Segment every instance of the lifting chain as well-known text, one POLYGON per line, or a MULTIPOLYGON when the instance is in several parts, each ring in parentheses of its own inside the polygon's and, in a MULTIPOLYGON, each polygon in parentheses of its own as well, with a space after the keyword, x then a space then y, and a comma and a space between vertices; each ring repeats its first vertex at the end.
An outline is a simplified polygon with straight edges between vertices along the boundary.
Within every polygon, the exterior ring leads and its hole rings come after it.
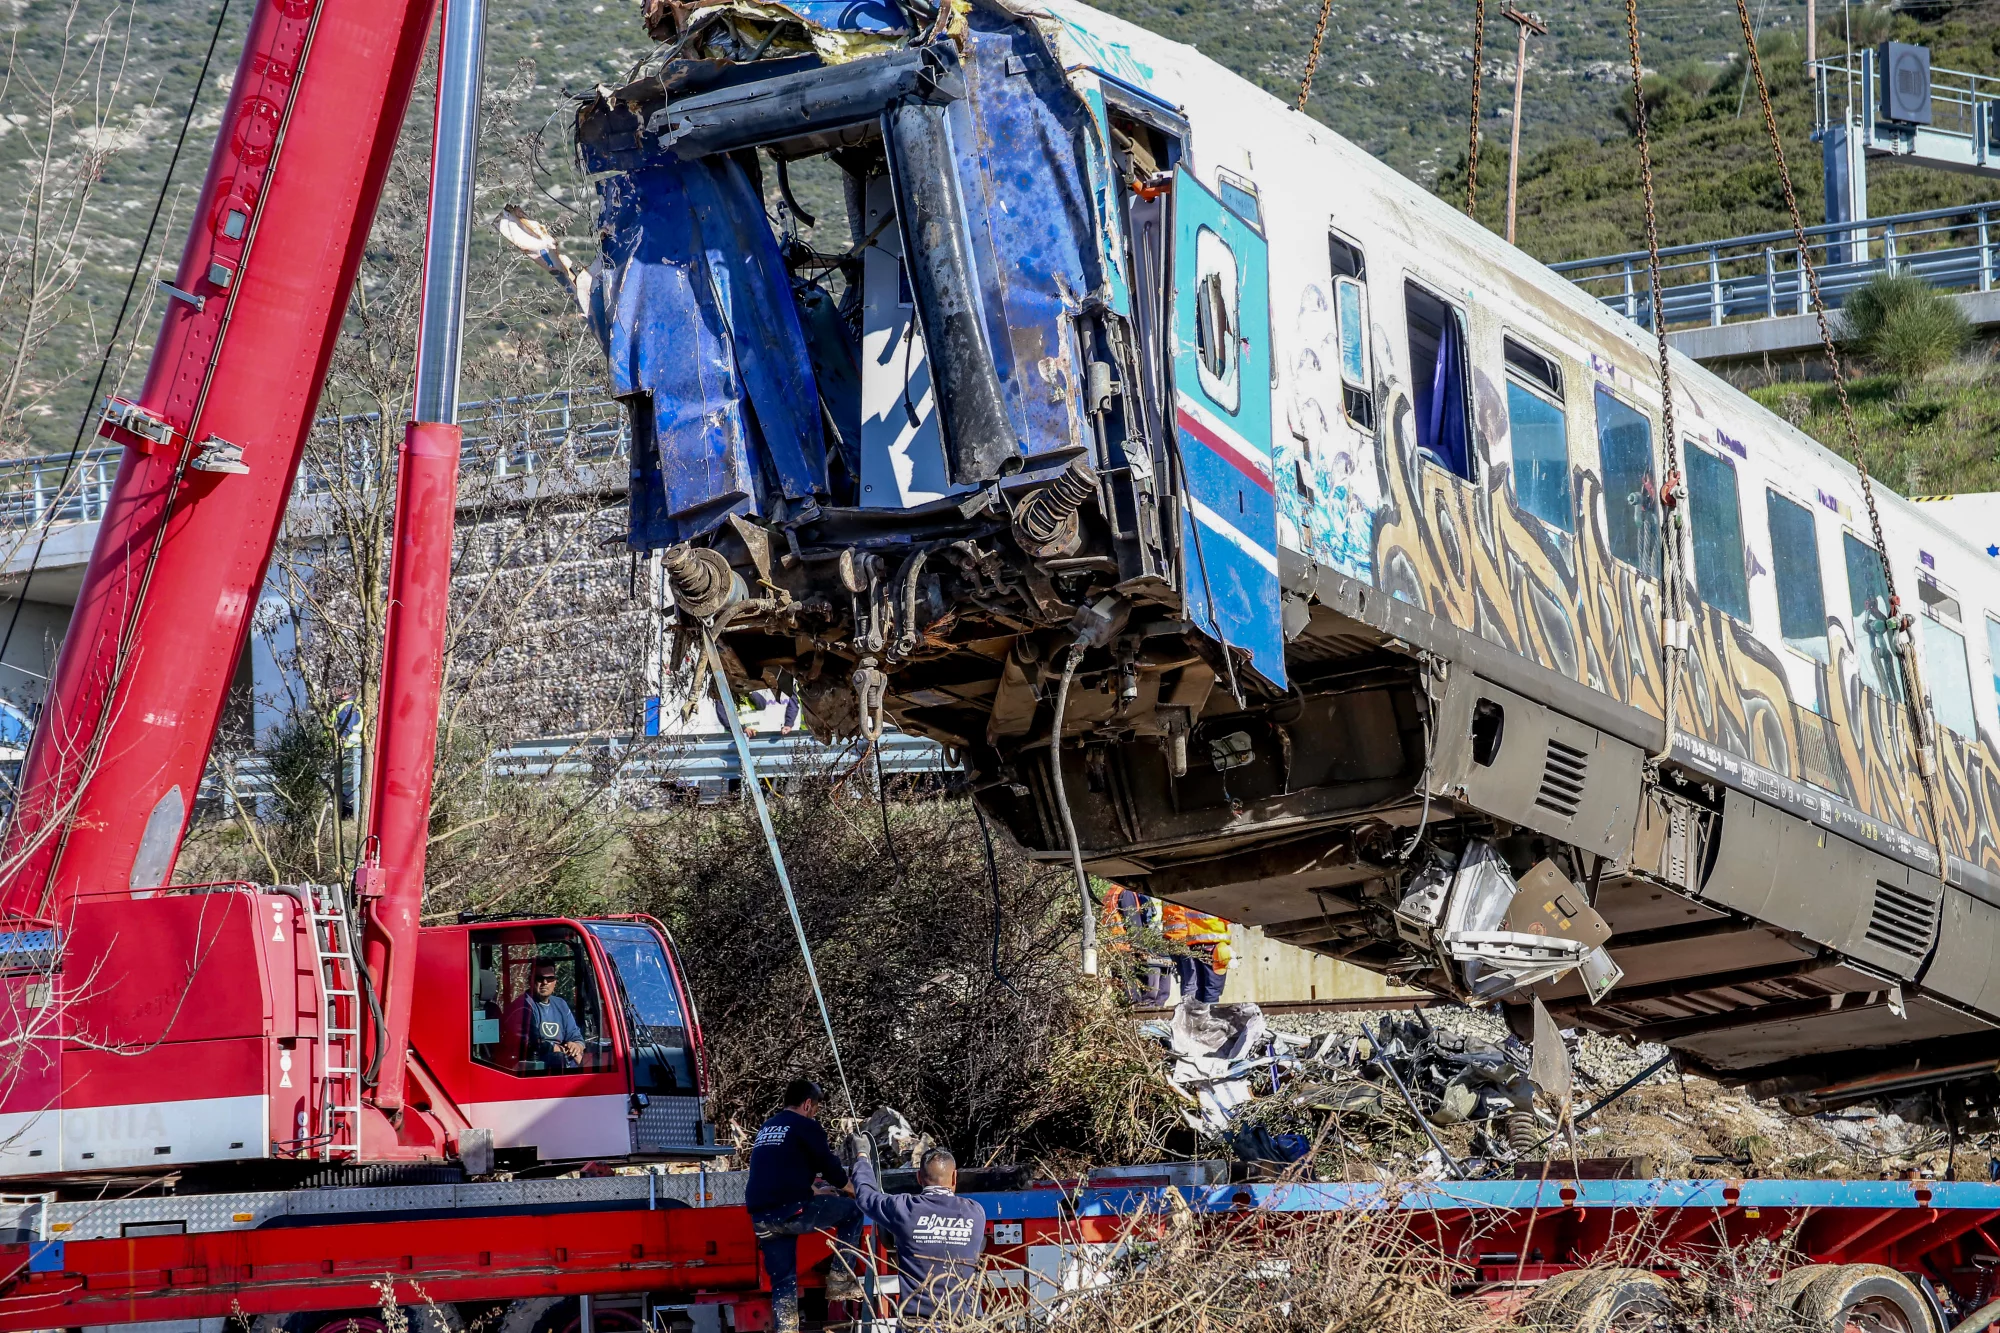
POLYGON ((1309 97, 1313 80, 1322 54, 1323 43, 1334 0, 1322 0, 1317 23, 1300 88, 1295 109, 1301 112, 1305 110, 1309 97))
POLYGON ((1663 740, 1659 754, 1663 757, 1671 751, 1677 728, 1678 700, 1690 630, 1686 610, 1682 532, 1684 484, 1681 477, 1668 344, 1665 328, 1655 192, 1640 48, 1637 0, 1626 0, 1625 7, 1636 138, 1641 170, 1648 261, 1651 322, 1656 336, 1658 385, 1661 398, 1665 471, 1660 491, 1662 522, 1661 634, 1663 661, 1663 740))
POLYGON ((1812 259, 1761 62, 1747 0, 1735 0, 1767 132, 1777 164, 1797 250, 1799 271, 1807 284, 1824 356, 1835 390, 1850 458, 1857 470, 1875 549, 1882 568, 1888 599, 1888 629, 1899 636, 1897 656, 1904 678, 1905 703, 1915 743, 1917 773, 1938 861, 1937 872, 1941 881, 1947 878, 1946 848, 1935 788, 1935 728, 1914 645, 1912 620, 1902 612, 1894 568, 1887 548, 1871 478, 1863 454, 1839 353, 1831 334, 1816 268, 1812 259))
POLYGON ((1483 45, 1485 22, 1485 0, 1475 0, 1475 19, 1471 103, 1467 165, 1467 194, 1465 210, 1469 217, 1474 214, 1477 195, 1477 171, 1479 151, 1479 129, 1483 80, 1483 45))

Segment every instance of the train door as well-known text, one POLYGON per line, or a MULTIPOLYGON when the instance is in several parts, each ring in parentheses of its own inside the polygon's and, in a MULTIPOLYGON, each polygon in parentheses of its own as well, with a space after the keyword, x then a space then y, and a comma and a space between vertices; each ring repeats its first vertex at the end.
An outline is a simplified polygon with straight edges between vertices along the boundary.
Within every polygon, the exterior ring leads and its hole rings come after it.
POLYGON ((1286 683, 1278 579, 1276 510, 1271 437, 1271 361, 1267 240, 1182 166, 1176 169, 1172 193, 1172 326, 1173 432, 1177 444, 1183 517, 1183 579, 1191 619, 1212 635, 1248 652, 1257 671, 1279 687, 1286 683))

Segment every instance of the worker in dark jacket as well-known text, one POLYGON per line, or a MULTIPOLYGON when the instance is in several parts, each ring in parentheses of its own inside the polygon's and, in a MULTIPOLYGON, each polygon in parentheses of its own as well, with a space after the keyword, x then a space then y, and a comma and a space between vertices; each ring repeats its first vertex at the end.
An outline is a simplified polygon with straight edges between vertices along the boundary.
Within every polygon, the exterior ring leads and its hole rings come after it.
POLYGON ((940 1147, 924 1154, 919 1171, 921 1194, 886 1195, 878 1187, 872 1163, 866 1155, 858 1156, 853 1171, 853 1190, 862 1211, 893 1244, 901 1282, 903 1327, 941 1315, 964 1317, 976 1316, 980 1309, 981 1264, 986 1236, 986 1217, 981 1203, 956 1196, 957 1171, 954 1157, 940 1147))
POLYGON ((828 1301, 861 1300, 862 1288, 851 1264, 859 1250, 864 1217, 854 1201, 841 1192, 849 1178, 815 1118, 823 1094, 810 1079, 794 1079, 786 1090, 784 1107, 771 1115, 758 1130, 751 1152, 745 1202, 771 1284, 773 1313, 776 1333, 796 1333, 799 1328, 797 1238, 818 1231, 832 1231, 836 1257, 827 1274, 828 1301))

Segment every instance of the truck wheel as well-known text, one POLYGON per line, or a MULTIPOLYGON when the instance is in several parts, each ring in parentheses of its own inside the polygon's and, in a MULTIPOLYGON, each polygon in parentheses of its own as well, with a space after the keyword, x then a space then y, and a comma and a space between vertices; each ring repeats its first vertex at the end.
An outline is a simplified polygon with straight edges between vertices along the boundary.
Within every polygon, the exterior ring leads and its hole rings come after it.
POLYGON ((1896 1270, 1880 1265, 1839 1265, 1806 1286, 1794 1308, 1807 1327, 1818 1333, 1938 1333, 1917 1287, 1896 1270))
MULTIPOLYGON (((319 1311, 260 1316, 252 1325, 252 1333, 389 1333, 389 1325, 380 1307, 338 1311, 319 1311)), ((401 1306, 401 1315, 407 1322, 408 1333, 462 1333, 464 1326, 455 1307, 450 1305, 401 1306)))
POLYGON ((1665 1279, 1650 1270, 1631 1268, 1601 1269, 1571 1290, 1561 1309, 1567 1328, 1575 1333, 1648 1333, 1665 1329, 1672 1310, 1671 1288, 1665 1279))
POLYGON ((1783 1313, 1796 1311, 1799 1301, 1810 1286, 1825 1277, 1838 1271, 1839 1265, 1823 1264, 1808 1264, 1785 1271, 1779 1278, 1773 1304, 1773 1311, 1783 1313))
MULTIPOLYGON (((579 1306, 576 1298, 544 1297, 524 1299, 511 1303, 500 1321, 496 1333, 581 1333, 579 1306)), ((600 1308, 593 1312, 594 1333, 626 1333, 645 1327, 631 1310, 619 1308, 600 1308)), ((413 1328, 412 1333, 428 1333, 413 1328)))
POLYGON ((1532 1293, 1522 1307, 1521 1320, 1527 1327, 1552 1333, 1567 1333, 1564 1310, 1567 1300, 1580 1284, 1597 1276, 1595 1269, 1577 1268, 1566 1271, 1544 1281, 1532 1293))

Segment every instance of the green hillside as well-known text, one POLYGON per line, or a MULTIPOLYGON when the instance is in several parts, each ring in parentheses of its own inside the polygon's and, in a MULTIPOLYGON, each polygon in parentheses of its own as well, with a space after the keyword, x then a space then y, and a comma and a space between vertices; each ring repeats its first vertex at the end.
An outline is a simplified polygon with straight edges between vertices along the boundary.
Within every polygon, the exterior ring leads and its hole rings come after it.
MULTIPOLYGON (((0 109, 0 455, 64 451, 73 439, 217 13, 216 1, 183 7, 152 0, 12 0, 0 21, 9 42, 0 109)), ((1549 260, 1634 248, 1642 242, 1636 160, 1627 124, 1629 96, 1622 6, 1554 0, 1539 9, 1551 32, 1534 43, 1526 88, 1521 244, 1549 260)), ((1730 0, 1668 0, 1642 5, 1643 45, 1656 112, 1662 240, 1669 244, 1783 226, 1782 204, 1754 99, 1743 95, 1736 14, 1730 0)), ((588 184, 576 175, 567 146, 568 94, 621 76, 650 49, 633 2, 561 4, 496 2, 489 13, 489 129, 482 195, 493 204, 518 200, 587 250, 592 223, 588 184)), ((1463 200, 1474 5, 1334 0, 1310 112, 1452 201, 1463 200)), ((1294 96, 1319 11, 1317 0, 1104 0, 1106 9, 1202 50, 1281 97, 1294 96)), ((1752 3, 1773 74, 1801 203, 1810 222, 1820 216, 1818 150, 1806 139, 1807 92, 1798 67, 1803 0, 1752 3)), ((169 271, 177 256, 252 0, 231 0, 218 57, 147 259, 148 275, 169 271)), ((1481 219, 1500 227, 1512 90, 1513 26, 1489 5, 1486 30, 1481 219)), ((1931 42, 1942 65, 2000 74, 2000 13, 1989 0, 1924 24, 1906 15, 1892 20, 1898 34, 1931 42)), ((1877 213, 2000 195, 1980 180, 1877 166, 1870 189, 1877 213)), ((128 322, 106 391, 135 390, 158 313, 151 290, 142 284, 143 306, 128 322)), ((408 211, 379 227, 366 280, 392 286, 407 267, 408 211)), ((484 307, 489 333, 503 338, 516 308, 503 302, 484 307)), ((420 150, 429 104, 420 93, 408 130, 420 150)), ((532 319, 556 318, 539 293, 532 319)), ((470 382, 468 398, 494 388, 470 382)))

